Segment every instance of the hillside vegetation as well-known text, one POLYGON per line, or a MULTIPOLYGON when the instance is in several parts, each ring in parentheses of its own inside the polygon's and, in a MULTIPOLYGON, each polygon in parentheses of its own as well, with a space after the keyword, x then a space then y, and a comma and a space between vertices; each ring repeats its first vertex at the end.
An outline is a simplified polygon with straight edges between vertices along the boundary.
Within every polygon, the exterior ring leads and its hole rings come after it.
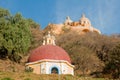
POLYGON ((0 80, 106 80, 102 78, 96 78, 86 77, 82 77, 67 75, 57 75, 53 74, 49 75, 43 75, 45 74, 40 75, 36 74, 23 72, 23 73, 9 72, 0 72, 0 80))
MULTIPOLYGON (((72 64, 75 65, 75 76, 86 76, 95 77, 114 78, 120 78, 120 36, 118 35, 111 35, 109 36, 105 35, 101 35, 89 32, 83 35, 81 35, 74 31, 69 31, 71 30, 67 31, 64 34, 60 35, 55 35, 56 37, 56 44, 66 50, 70 56, 72 61, 72 64)), ((3 65, 1 66, 0 67, 0 78, 1 78, 13 76, 13 77, 10 77, 16 80, 37 80, 36 78, 38 77, 39 79, 39 80, 43 80, 45 79, 40 79, 42 77, 41 76, 44 78, 48 78, 44 75, 43 75, 39 76, 35 74, 30 73, 26 73, 24 70, 24 66, 27 61, 28 55, 29 57, 29 52, 42 44, 42 41, 43 37, 45 34, 44 30, 41 30, 39 25, 33 21, 34 20, 24 18, 20 13, 14 14, 16 15, 11 15, 8 10, 7 10, 0 8, 0 65, 3 65), (14 76, 16 74, 17 72, 17 76, 14 76), (21 78, 23 79, 18 79, 21 78), (26 79, 29 78, 31 79, 26 79)), ((72 76, 64 76, 60 77, 63 78, 60 80, 70 80, 72 77, 74 80, 74 77, 72 76)), ((55 76, 56 80, 58 80, 59 75, 52 75, 52 78, 48 77, 51 79, 49 80, 55 80, 54 77, 55 76)), ((75 80, 77 80, 77 77, 75 77, 75 80)), ((90 79, 88 80, 92 80, 94 79, 90 79)), ((6 80, 4 79, 3 79, 1 80, 6 80)))
POLYGON ((119 77, 120 75, 120 67, 119 69, 120 63, 120 58, 119 60, 120 54, 120 38, 116 36, 110 36, 100 35, 92 33, 88 33, 84 35, 80 35, 75 32, 68 32, 70 33, 65 33, 65 34, 58 37, 57 41, 58 45, 62 47, 68 52, 71 57, 72 61, 75 66, 75 71, 77 75, 80 74, 85 75, 89 74, 93 75, 97 77, 106 77, 111 76, 112 78, 115 77, 119 77))

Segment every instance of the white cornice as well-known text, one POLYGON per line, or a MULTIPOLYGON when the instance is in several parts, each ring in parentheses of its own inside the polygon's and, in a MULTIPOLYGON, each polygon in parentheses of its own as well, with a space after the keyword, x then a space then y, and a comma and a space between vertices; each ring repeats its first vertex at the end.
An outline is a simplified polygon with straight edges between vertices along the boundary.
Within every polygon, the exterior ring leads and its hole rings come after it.
POLYGON ((63 60, 56 60, 46 59, 42 59, 44 60, 39 60, 34 62, 30 62, 25 64, 26 66, 36 64, 44 62, 52 62, 61 63, 65 63, 72 67, 73 67, 75 66, 71 64, 67 61, 63 60))

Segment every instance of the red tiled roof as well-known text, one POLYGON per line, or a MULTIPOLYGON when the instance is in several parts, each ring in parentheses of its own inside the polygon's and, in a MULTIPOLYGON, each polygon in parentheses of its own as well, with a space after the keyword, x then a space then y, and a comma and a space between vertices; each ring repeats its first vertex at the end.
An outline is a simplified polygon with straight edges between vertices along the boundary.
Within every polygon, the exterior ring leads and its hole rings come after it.
POLYGON ((64 60, 69 62, 70 64, 71 62, 70 57, 69 56, 65 50, 60 47, 53 45, 43 45, 39 47, 32 51, 32 52, 29 57, 28 62, 32 62, 44 59, 58 60, 64 60))

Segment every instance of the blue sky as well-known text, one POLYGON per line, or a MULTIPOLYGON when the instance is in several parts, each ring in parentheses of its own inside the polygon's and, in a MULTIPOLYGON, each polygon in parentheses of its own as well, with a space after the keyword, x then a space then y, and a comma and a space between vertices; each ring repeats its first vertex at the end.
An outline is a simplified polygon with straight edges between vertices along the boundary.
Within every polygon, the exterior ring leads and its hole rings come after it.
POLYGON ((120 33, 120 0, 0 0, 0 7, 7 9, 14 15, 15 14, 18 12, 22 14, 25 18, 30 18, 32 19, 39 24, 40 24, 42 29, 46 27, 49 23, 61 23, 65 21, 66 16, 70 16, 73 21, 78 21, 80 18, 82 13, 83 13, 90 19, 93 26, 98 29, 104 34, 111 34, 120 33))

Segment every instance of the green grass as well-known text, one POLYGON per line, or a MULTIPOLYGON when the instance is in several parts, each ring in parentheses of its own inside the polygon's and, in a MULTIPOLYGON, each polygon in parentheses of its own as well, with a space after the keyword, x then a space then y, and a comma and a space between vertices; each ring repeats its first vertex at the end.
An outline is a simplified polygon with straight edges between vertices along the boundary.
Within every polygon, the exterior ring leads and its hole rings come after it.
POLYGON ((6 77, 1 79, 2 80, 15 80, 8 77, 6 77))
POLYGON ((45 75, 41 74, 41 75, 30 73, 25 72, 21 73, 15 72, 0 72, 0 80, 106 80, 102 78, 95 78, 85 77, 81 77, 69 75, 51 75, 53 74, 49 75, 45 75))

